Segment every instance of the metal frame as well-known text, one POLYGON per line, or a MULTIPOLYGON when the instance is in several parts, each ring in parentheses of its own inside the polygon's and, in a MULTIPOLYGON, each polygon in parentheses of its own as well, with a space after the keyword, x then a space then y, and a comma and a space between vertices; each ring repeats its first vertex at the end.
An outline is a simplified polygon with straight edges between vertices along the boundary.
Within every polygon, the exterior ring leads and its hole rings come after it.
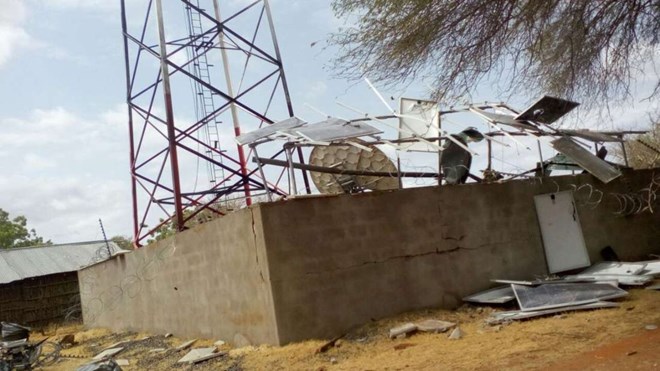
POLYGON ((617 281, 609 282, 605 281, 599 282, 569 283, 557 283, 549 285, 531 286, 512 284, 512 288, 522 312, 539 311, 556 308, 569 307, 619 298, 628 295, 628 292, 619 288, 617 281), (578 285, 585 287, 593 287, 594 290, 598 290, 598 286, 604 286, 613 290, 608 296, 604 294, 599 296, 593 295, 590 297, 578 300, 577 297, 569 298, 565 298, 567 301, 557 301, 534 307, 525 306, 525 301, 521 297, 520 290, 527 290, 527 295, 543 295, 549 296, 551 295, 543 292, 543 287, 566 287, 565 295, 569 296, 571 289, 577 290, 578 285), (541 292, 538 294, 534 293, 534 291, 541 292))
MULTIPOLYGON (((253 151, 245 152, 240 144, 233 151, 200 138, 200 133, 223 112, 231 110, 233 122, 218 130, 218 136, 238 136, 242 132, 237 113, 240 109, 261 125, 274 123, 270 104, 275 96, 284 98, 288 115, 293 117, 293 110, 277 42, 268 0, 256 0, 221 20, 218 0, 177 0, 165 2, 167 6, 180 6, 182 10, 195 13, 208 27, 192 32, 186 38, 168 39, 168 24, 163 17, 163 0, 144 0, 141 14, 128 14, 127 0, 121 0, 121 19, 124 47, 126 79, 126 100, 128 107, 128 121, 134 245, 138 247, 144 244, 146 238, 172 222, 177 231, 185 230, 187 223, 201 211, 208 210, 217 214, 224 214, 214 204, 234 193, 243 193, 247 205, 251 204, 254 190, 264 190, 271 194, 286 195, 279 185, 281 175, 276 182, 269 182, 262 171, 247 161, 253 151), (213 111, 191 123, 175 122, 176 102, 172 95, 173 88, 170 79, 174 75, 206 90, 218 104, 213 111), (202 190, 184 188, 181 183, 179 152, 194 156, 197 160, 228 174, 202 190), (228 52, 234 52, 269 63, 273 67, 271 72, 257 71, 246 62, 242 71, 243 75, 250 74, 257 82, 235 93, 231 82, 228 52), (189 68, 199 62, 199 57, 221 51, 226 87, 220 87, 190 71, 189 68), (229 26, 250 9, 261 12, 252 34, 243 36, 229 26), (266 109, 259 109, 246 102, 245 95, 254 89, 273 86, 266 109), (146 131, 158 134, 160 143, 155 150, 144 145, 146 131), (149 45, 151 26, 154 19, 158 26, 157 45, 149 45), (269 32, 271 45, 266 48, 257 38, 257 33, 269 32), (178 58, 188 47, 195 50, 184 64, 178 58), (144 223, 153 221, 156 209, 164 216, 157 225, 148 226, 144 223), (137 31, 128 27, 129 21, 142 19, 141 26, 137 31), (165 109, 164 118, 158 109, 157 98, 161 93, 165 109), (159 70, 153 69, 154 58, 158 61, 159 70), (165 169, 169 170, 171 177, 165 176, 165 169)), ((301 171, 307 192, 311 192, 306 172, 301 171)), ((269 158, 281 157, 284 151, 273 151, 269 158)), ((298 148, 298 160, 303 163, 302 151, 298 148)), ((137 5, 131 4, 130 11, 137 13, 137 5)))

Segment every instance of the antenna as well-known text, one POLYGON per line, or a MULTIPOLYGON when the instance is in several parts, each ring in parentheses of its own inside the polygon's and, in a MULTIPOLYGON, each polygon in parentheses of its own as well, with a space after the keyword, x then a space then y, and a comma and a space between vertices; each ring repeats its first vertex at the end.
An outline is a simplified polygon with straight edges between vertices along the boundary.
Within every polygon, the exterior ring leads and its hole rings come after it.
POLYGON ((373 145, 351 146, 355 143, 346 143, 346 145, 317 146, 311 151, 309 161, 310 165, 345 170, 384 172, 390 173, 392 177, 383 177, 356 175, 323 173, 314 171, 310 172, 312 180, 319 191, 326 194, 349 193, 363 189, 378 190, 390 190, 398 188, 398 169, 385 153, 373 145), (365 150, 359 147, 366 147, 365 150))
POLYGON ((99 218, 99 222, 101 230, 106 246, 108 252, 108 256, 111 257, 112 255, 111 249, 105 232, 103 224, 101 218, 99 218))

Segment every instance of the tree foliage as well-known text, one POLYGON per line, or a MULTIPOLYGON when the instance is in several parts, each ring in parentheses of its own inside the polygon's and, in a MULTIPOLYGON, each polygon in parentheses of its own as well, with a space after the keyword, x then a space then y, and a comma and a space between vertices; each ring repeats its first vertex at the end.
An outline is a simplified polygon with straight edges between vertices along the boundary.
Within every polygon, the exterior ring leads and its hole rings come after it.
POLYGON ((0 210, 0 248, 4 249, 9 248, 23 247, 40 245, 51 244, 51 241, 44 241, 42 237, 37 236, 35 229, 27 230, 27 219, 23 216, 18 216, 12 219, 9 218, 9 213, 1 209, 0 210))
MULTIPOLYGON (((591 102, 625 99, 629 97, 631 84, 640 73, 641 66, 648 66, 659 53, 660 27, 660 0, 366 0, 332 0, 336 15, 343 18, 357 17, 355 25, 341 30, 330 38, 330 44, 341 47, 334 68, 340 77, 358 78, 365 74, 379 81, 394 84, 420 79, 433 82, 436 97, 450 102, 474 92, 476 84, 490 75, 499 77, 501 93, 546 93, 591 102)), ((660 95, 660 76, 658 71, 644 71, 655 85, 652 97, 660 95)))
POLYGON ((129 250, 133 249, 133 244, 130 237, 123 236, 119 235, 112 237, 110 240, 115 243, 116 243, 118 247, 125 250, 129 250))
MULTIPOLYGON (((657 120, 651 123, 651 129, 647 134, 641 135, 634 140, 627 141, 625 145, 627 158, 630 166, 637 169, 653 168, 660 167, 660 114, 657 120)), ((623 153, 617 152, 618 157, 623 157, 623 153)))

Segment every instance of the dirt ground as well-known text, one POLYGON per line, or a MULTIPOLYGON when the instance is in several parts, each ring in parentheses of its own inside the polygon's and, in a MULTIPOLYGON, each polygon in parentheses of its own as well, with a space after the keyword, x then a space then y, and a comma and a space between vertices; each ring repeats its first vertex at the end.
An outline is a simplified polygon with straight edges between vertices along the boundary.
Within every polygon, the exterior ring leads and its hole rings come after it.
MULTIPOLYGON (((465 306, 456 311, 429 310, 410 313, 370 323, 351 332, 325 353, 315 351, 328 340, 315 340, 292 344, 282 347, 264 346, 233 349, 229 344, 220 349, 226 355, 192 366, 175 363, 187 352, 171 349, 187 340, 159 335, 128 333, 115 334, 105 329, 84 330, 80 325, 45 329, 44 334, 54 340, 65 334, 75 334, 76 346, 62 349, 59 361, 42 370, 73 370, 78 366, 89 362, 90 358, 113 343, 126 340, 134 340, 115 358, 128 360, 131 364, 123 370, 165 370, 169 369, 220 370, 420 370, 462 369, 471 370, 516 369, 564 370, 610 370, 614 369, 647 370, 660 369, 660 329, 648 330, 647 325, 660 325, 660 291, 633 289, 627 297, 619 300, 620 308, 567 313, 497 326, 486 325, 483 320, 493 311, 505 308, 465 306), (449 340, 446 333, 436 334, 419 333, 403 339, 389 340, 387 331, 396 325, 423 319, 439 319, 458 323, 465 336, 458 340, 449 340), (164 352, 148 352, 155 348, 169 348, 164 352)), ((193 347, 212 346, 214 339, 196 341, 193 347)))

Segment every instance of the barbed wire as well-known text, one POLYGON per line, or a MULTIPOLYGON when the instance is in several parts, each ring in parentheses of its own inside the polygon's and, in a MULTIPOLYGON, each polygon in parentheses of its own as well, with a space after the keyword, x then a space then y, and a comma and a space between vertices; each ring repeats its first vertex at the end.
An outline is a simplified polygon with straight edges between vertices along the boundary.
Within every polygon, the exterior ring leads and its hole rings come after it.
POLYGON ((645 212, 654 213, 654 209, 657 205, 658 201, 658 194, 660 191, 660 175, 653 174, 649 185, 635 192, 621 193, 610 193, 618 202, 619 207, 617 211, 613 212, 617 215, 628 216, 640 214, 645 212))

